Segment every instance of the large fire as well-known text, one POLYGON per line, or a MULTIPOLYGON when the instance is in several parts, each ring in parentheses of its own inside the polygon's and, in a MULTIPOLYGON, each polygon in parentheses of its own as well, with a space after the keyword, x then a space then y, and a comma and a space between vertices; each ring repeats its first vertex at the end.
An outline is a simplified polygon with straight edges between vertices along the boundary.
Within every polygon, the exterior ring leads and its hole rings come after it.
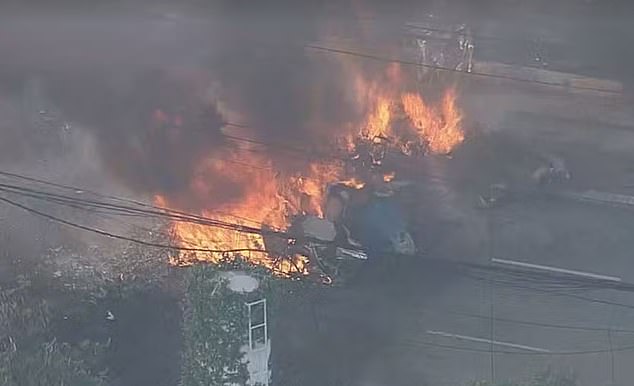
MULTIPOLYGON (((191 190, 198 196, 208 195, 213 202, 213 191, 219 188, 217 182, 245 187, 238 197, 213 210, 203 210, 201 214, 207 218, 244 226, 281 231, 286 229, 292 215, 303 214, 322 215, 323 188, 330 182, 341 180, 344 169, 337 163, 312 163, 305 174, 276 172, 270 160, 258 153, 251 152, 246 149, 235 149, 223 155, 223 159, 209 158, 200 163, 192 183, 191 190)), ((261 234, 244 232, 187 222, 172 222, 171 230, 180 246, 198 251, 184 250, 171 258, 170 263, 179 266, 188 266, 200 262, 217 263, 225 259, 233 259, 239 256, 255 264, 263 266, 278 274, 285 276, 295 273, 303 274, 307 273, 306 260, 303 256, 288 256, 273 258, 264 249, 264 240, 261 234), (240 252, 219 252, 233 250, 240 250, 240 252)), ((170 208, 170 203, 164 196, 159 195, 154 198, 157 205, 170 208)))
POLYGON ((404 110, 417 133, 419 138, 427 142, 430 150, 435 153, 449 153, 453 148, 464 140, 464 133, 460 126, 462 117, 456 106, 456 98, 454 90, 450 90, 444 96, 440 108, 437 108, 426 105, 421 96, 415 93, 406 93, 401 96, 401 100, 404 110))
MULTIPOLYGON (((456 94, 453 87, 445 92, 438 106, 433 105, 425 101, 419 92, 403 92, 400 87, 403 83, 400 68, 396 64, 388 67, 385 75, 382 80, 387 84, 380 86, 375 80, 367 82, 361 78, 356 81, 357 89, 360 94, 360 101, 368 110, 364 123, 361 127, 361 136, 371 140, 377 138, 384 138, 399 146, 403 146, 413 141, 418 145, 426 147, 427 151, 436 154, 448 154, 459 144, 464 140, 464 133, 461 127, 462 115, 456 104, 456 94), (399 120, 404 120, 405 124, 399 124, 399 120)), ((355 137, 348 137, 354 141, 355 137)))
MULTIPOLYGON (((219 183, 242 187, 234 199, 224 200, 222 205, 215 204, 200 213, 206 217, 241 225, 282 231, 286 229, 292 216, 299 214, 310 214, 323 217, 322 208, 326 186, 337 181, 360 190, 366 182, 349 173, 341 160, 322 159, 302 164, 295 173, 276 169, 272 156, 246 148, 234 148, 221 154, 216 153, 200 162, 191 184, 191 191, 198 197, 209 197, 209 202, 214 204, 214 193, 224 188, 219 183)), ((462 115, 456 104, 456 96, 453 90, 447 91, 438 106, 428 104, 419 93, 399 91, 402 75, 398 66, 390 66, 381 81, 367 81, 360 77, 355 78, 357 97, 367 113, 362 122, 356 122, 357 132, 341 132, 345 145, 344 152, 353 152, 357 140, 387 139, 400 146, 412 141, 424 146, 431 153, 447 154, 464 139, 461 123, 462 115)), ((249 233, 184 222, 174 222, 171 229, 180 246, 188 248, 205 249, 210 251, 182 251, 171 259, 171 264, 185 266, 201 262, 216 263, 224 259, 242 258, 284 276, 308 273, 308 260, 301 256, 287 256, 281 259, 265 251, 263 235, 255 233, 249 233), (241 249, 242 252, 216 252, 241 249)), ((388 183, 395 178, 394 171, 383 171, 382 181, 388 183)), ((170 208, 173 204, 163 196, 156 196, 156 203, 170 208)), ((340 154, 339 149, 333 149, 333 154, 340 154)))

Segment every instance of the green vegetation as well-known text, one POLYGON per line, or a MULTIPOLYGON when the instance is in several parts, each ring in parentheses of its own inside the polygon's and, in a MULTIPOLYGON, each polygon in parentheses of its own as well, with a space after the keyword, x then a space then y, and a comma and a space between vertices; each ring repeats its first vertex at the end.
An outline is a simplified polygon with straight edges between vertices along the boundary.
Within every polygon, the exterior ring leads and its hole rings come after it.
MULTIPOLYGON (((233 385, 244 385, 248 378, 246 365, 243 361, 243 353, 239 350, 248 343, 248 319, 246 302, 267 298, 269 328, 275 324, 275 310, 282 299, 287 303, 292 297, 291 293, 301 293, 300 289, 306 285, 299 281, 275 278, 266 269, 238 260, 229 260, 217 265, 197 266, 189 268, 185 311, 181 382, 182 386, 233 385), (259 280, 259 288, 250 294, 238 294, 228 289, 225 281, 219 274, 224 271, 244 271, 259 280)), ((274 378, 280 375, 273 373, 274 378)))
POLYGON ((246 364, 242 362, 241 348, 248 339, 247 335, 248 323, 244 297, 228 289, 225 280, 220 277, 214 266, 198 266, 190 269, 187 293, 187 308, 184 326, 184 346, 182 360, 183 370, 181 384, 187 386, 219 385, 218 386, 233 384, 244 385, 248 378, 246 364))
POLYGON ((32 347, 13 350, 0 356, 0 384, 10 386, 52 385, 87 386, 98 386, 106 384, 102 376, 93 374, 86 366, 85 362, 80 359, 84 354, 83 350, 74 348, 67 344, 60 344, 54 340, 50 342, 32 347))
MULTIPOLYGON (((160 290, 168 271, 165 263, 168 251, 141 247, 135 243, 124 243, 110 249, 92 249, 81 259, 75 250, 60 247, 51 249, 37 261, 16 266, 16 279, 0 288, 0 386, 100 386, 109 384, 110 378, 119 376, 108 369, 112 361, 113 347, 117 346, 119 315, 116 322, 106 320, 103 312, 115 304, 119 305, 142 298, 143 292, 160 290)), ((149 235, 158 242, 165 242, 163 233, 158 231, 149 235)), ((147 231, 134 230, 134 237, 147 237, 147 231)))
POLYGON ((58 343, 56 338, 50 336, 51 311, 46 302, 31 293, 29 281, 23 281, 18 287, 0 291, 0 386, 24 386, 57 385, 80 386, 98 386, 105 385, 104 374, 99 374, 93 369, 94 361, 103 353, 103 347, 98 343, 86 341, 75 347, 65 343, 58 343))

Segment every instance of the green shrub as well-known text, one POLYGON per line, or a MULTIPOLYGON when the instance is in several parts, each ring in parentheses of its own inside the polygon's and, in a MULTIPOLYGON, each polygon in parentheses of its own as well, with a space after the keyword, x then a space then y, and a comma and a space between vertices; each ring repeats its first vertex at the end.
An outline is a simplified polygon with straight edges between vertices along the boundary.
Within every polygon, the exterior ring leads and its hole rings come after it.
POLYGON ((17 288, 0 291, 0 386, 43 386, 48 385, 83 386, 98 386, 105 385, 104 377, 99 374, 93 374, 91 367, 85 360, 99 357, 102 348, 99 344, 86 341, 79 347, 73 347, 64 343, 58 343, 56 339, 49 336, 50 310, 46 302, 30 293, 29 284, 25 282, 17 288))
POLYGON ((197 266, 190 269, 187 293, 187 307, 184 325, 184 345, 182 361, 182 373, 181 384, 187 386, 222 385, 244 385, 248 378, 246 364, 242 362, 241 348, 247 341, 247 318, 244 297, 228 289, 225 280, 220 277, 213 266, 197 266))

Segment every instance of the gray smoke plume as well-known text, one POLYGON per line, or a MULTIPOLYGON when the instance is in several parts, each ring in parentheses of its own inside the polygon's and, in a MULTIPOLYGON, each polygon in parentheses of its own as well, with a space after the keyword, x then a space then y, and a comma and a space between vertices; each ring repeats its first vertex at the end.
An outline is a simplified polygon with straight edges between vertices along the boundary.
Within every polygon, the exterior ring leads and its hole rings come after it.
MULTIPOLYGON (((109 173, 130 188, 147 195, 160 193, 191 209, 203 204, 190 194, 192 175, 201 159, 236 145, 224 138, 221 131, 225 119, 206 92, 213 83, 224 104, 240 114, 253 129, 250 136, 273 143, 292 143, 308 146, 331 139, 354 114, 346 84, 343 80, 339 62, 329 56, 309 54, 300 43, 318 40, 323 31, 325 15, 315 11, 318 7, 274 7, 268 10, 255 8, 245 13, 239 5, 228 3, 177 11, 159 8, 119 14, 104 13, 99 16, 18 13, 6 17, 2 25, 8 32, 0 42, 0 55, 4 58, 0 73, 0 85, 5 93, 18 92, 34 73, 42 81, 46 96, 67 119, 95 136, 98 154, 109 173)), ((220 203, 239 197, 243 188, 219 177, 209 176, 215 186, 213 202, 220 203)), ((273 146, 265 150, 281 169, 301 169, 301 162, 287 158, 273 146)))
POLYGON ((170 79, 159 69, 133 75, 127 84, 118 83, 111 78, 97 76, 93 73, 75 74, 71 83, 54 78, 49 84, 49 92, 64 112, 93 132, 99 145, 100 154, 111 171, 135 189, 151 193, 177 194, 188 189, 194 164, 203 156, 226 144, 220 132, 222 118, 212 104, 203 104, 188 87, 186 83, 170 79))

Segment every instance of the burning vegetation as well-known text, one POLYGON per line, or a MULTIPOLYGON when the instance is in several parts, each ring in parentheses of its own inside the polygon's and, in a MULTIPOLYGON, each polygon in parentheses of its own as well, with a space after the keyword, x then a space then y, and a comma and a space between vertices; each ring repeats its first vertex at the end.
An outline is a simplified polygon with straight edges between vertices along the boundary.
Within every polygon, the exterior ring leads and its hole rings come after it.
MULTIPOLYGON (((183 222, 173 222, 170 229, 180 246, 199 250, 184 250, 172 257, 170 263, 179 266, 186 266, 201 262, 212 263, 240 258, 265 267, 282 276, 304 275, 310 272, 310 259, 303 254, 277 256, 266 248, 262 233, 287 231, 294 216, 309 215, 323 219, 327 187, 333 184, 340 184, 357 191, 371 185, 392 183, 397 171, 383 167, 382 161, 387 151, 396 151, 407 156, 449 153, 464 140, 461 112, 457 105, 455 89, 447 89, 437 105, 427 102, 420 93, 409 90, 403 91, 403 76, 399 67, 393 64, 378 80, 368 80, 357 73, 354 81, 357 101, 365 112, 361 120, 341 126, 352 129, 342 129, 337 138, 330 138, 328 152, 322 152, 316 157, 307 145, 304 159, 298 160, 295 166, 281 165, 273 148, 265 151, 253 144, 212 151, 197 162, 195 170, 192 174, 189 189, 198 203, 206 197, 208 203, 199 213, 214 219, 261 229, 261 233, 251 233, 183 222), (221 191, 226 192, 228 186, 239 187, 234 196, 223 199, 221 205, 213 198, 221 191)), ((179 206, 167 196, 158 194, 155 200, 157 205, 169 208, 179 206)), ((182 117, 172 118, 156 113, 154 119, 182 123, 182 117)), ((288 243, 297 242, 289 237, 288 243)))
POLYGON ((438 106, 426 102, 419 92, 409 91, 402 91, 400 86, 405 83, 399 66, 393 65, 388 68, 383 79, 388 85, 381 85, 374 81, 366 82, 362 80, 357 81, 357 88, 361 94, 361 101, 368 107, 368 112, 359 132, 349 137, 352 145, 360 139, 377 142, 377 139, 387 140, 395 147, 399 147, 404 153, 409 155, 416 150, 438 154, 448 154, 459 144, 464 140, 464 133, 461 126, 462 120, 462 114, 457 106, 455 89, 451 88, 445 91, 438 106))
MULTIPOLYGON (((292 216, 299 214, 323 215, 321 204, 324 192, 323 187, 330 183, 339 179, 344 173, 339 165, 326 163, 311 164, 306 174, 275 172, 272 161, 241 149, 231 154, 227 160, 209 159, 202 163, 199 171, 192 182, 192 188, 199 194, 206 194, 214 190, 213 181, 227 181, 253 187, 221 207, 202 211, 202 215, 217 220, 274 231, 282 231, 286 229, 292 216), (238 157, 240 162, 233 163, 238 157)), ((172 231, 181 246, 220 251, 243 250, 239 252, 228 252, 182 251, 171 259, 171 264, 183 266, 191 265, 197 262, 217 263, 225 259, 231 259, 240 256, 252 263, 264 266, 281 275, 306 272, 306 259, 301 256, 273 258, 266 252, 262 235, 242 232, 183 222, 174 222, 172 226, 172 231)), ((158 205, 167 207, 171 206, 165 197, 159 195, 155 198, 158 205)))

